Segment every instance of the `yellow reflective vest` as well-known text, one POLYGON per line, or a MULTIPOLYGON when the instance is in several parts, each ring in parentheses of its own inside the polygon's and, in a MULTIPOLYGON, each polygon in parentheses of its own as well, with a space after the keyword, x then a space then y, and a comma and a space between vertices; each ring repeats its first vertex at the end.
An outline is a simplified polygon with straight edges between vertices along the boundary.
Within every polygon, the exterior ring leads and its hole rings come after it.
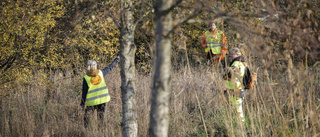
MULTIPOLYGON (((233 81, 230 79, 228 79, 225 83, 226 87, 229 89, 243 89, 241 82, 243 80, 239 80, 236 76, 235 79, 235 81, 233 81), (236 84, 236 87, 233 85, 236 84)), ((244 62, 236 61, 229 67, 235 67, 239 68, 240 72, 241 79, 242 78, 243 78, 245 72, 245 68, 246 68, 244 64, 244 62)), ((229 73, 230 70, 229 69, 227 73, 229 73)))
POLYGON ((202 47, 206 46, 205 52, 207 53, 211 48, 211 50, 213 54, 220 54, 221 52, 221 47, 223 46, 227 46, 225 45, 221 45, 221 39, 222 39, 221 35, 223 32, 219 30, 218 30, 214 36, 212 38, 212 34, 208 31, 205 32, 205 36, 207 43, 201 46, 204 46, 202 47))
POLYGON ((99 69, 99 73, 97 76, 93 77, 86 75, 84 77, 88 85, 88 91, 86 96, 86 100, 87 106, 93 106, 108 102, 110 101, 110 97, 108 93, 108 89, 105 82, 102 71, 100 70, 99 69))

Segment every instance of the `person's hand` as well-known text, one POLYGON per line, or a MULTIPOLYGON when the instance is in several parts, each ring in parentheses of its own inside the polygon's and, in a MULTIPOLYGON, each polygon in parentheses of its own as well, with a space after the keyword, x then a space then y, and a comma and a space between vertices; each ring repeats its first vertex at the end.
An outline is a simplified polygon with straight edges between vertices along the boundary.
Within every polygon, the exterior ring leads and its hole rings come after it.
POLYGON ((120 58, 119 54, 116 58, 120 61, 120 58))

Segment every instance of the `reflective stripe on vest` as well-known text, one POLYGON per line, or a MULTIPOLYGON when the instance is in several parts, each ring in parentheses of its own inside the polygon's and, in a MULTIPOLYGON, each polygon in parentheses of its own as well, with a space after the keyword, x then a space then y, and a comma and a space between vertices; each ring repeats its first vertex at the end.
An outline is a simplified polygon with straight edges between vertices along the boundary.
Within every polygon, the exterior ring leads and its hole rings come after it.
POLYGON ((218 30, 217 31, 216 33, 213 37, 212 34, 208 31, 206 31, 205 34, 206 39, 207 43, 205 45, 208 47, 205 50, 206 53, 210 51, 211 48, 212 53, 215 54, 220 54, 221 52, 221 48, 222 46, 226 46, 227 45, 222 45, 220 44, 221 40, 222 31, 218 30))
POLYGON ((99 73, 97 76, 93 77, 86 75, 84 77, 88 85, 88 92, 86 97, 87 103, 86 101, 87 106, 92 106, 97 105, 108 102, 110 101, 110 97, 108 93, 108 89, 105 82, 102 71, 100 70, 99 69, 99 73))
MULTIPOLYGON (((235 89, 235 87, 233 83, 235 82, 237 90, 238 89, 243 89, 242 86, 241 81, 237 78, 236 77, 234 82, 233 82, 230 80, 229 80, 225 82, 226 86, 230 89, 235 89)), ((245 65, 242 63, 238 61, 235 61, 231 66, 231 67, 235 66, 235 67, 239 68, 240 72, 241 79, 244 75, 245 71, 245 65)), ((228 72, 229 74, 229 69, 228 72)))

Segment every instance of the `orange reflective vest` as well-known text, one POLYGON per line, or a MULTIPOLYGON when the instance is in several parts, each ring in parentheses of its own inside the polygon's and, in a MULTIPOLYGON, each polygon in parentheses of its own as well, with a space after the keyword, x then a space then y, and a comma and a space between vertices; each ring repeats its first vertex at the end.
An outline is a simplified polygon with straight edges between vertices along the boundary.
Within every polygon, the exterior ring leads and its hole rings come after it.
POLYGON ((206 56, 208 56, 208 53, 211 51, 213 55, 214 62, 220 61, 223 60, 226 55, 227 49, 227 41, 226 37, 222 31, 216 29, 213 34, 211 32, 207 31, 200 37, 200 42, 202 46, 206 53, 206 56))

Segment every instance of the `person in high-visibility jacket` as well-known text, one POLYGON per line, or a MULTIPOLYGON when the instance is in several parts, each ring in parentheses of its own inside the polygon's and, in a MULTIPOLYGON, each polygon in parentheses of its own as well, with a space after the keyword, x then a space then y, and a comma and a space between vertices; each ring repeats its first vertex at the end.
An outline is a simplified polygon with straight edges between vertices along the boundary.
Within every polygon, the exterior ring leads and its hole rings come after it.
POLYGON ((206 54, 207 59, 215 63, 220 62, 221 62, 223 67, 225 67, 225 58, 227 51, 228 47, 227 46, 227 39, 224 33, 216 28, 216 24, 213 22, 209 23, 210 29, 203 33, 201 37, 200 35, 200 42, 206 54))
POLYGON ((113 68, 118 62, 121 59, 118 55, 113 62, 107 67, 101 70, 97 69, 97 62, 94 60, 88 60, 87 65, 86 74, 83 79, 82 92, 81 104, 80 104, 83 109, 85 108, 85 104, 87 106, 85 110, 84 121, 84 126, 87 128, 89 121, 90 116, 93 114, 93 111, 97 110, 97 113, 99 121, 99 126, 102 126, 103 124, 104 115, 106 103, 110 101, 110 97, 108 91, 108 89, 105 82, 105 77, 113 68))
POLYGON ((245 121, 244 112, 243 114, 242 104, 244 97, 244 88, 242 83, 243 77, 245 73, 246 66, 245 58, 243 57, 239 48, 232 48, 230 51, 230 52, 229 56, 232 61, 231 60, 230 66, 227 71, 223 78, 224 78, 225 82, 225 85, 227 89, 229 101, 230 105, 234 108, 235 108, 239 115, 239 117, 243 122, 245 121))

